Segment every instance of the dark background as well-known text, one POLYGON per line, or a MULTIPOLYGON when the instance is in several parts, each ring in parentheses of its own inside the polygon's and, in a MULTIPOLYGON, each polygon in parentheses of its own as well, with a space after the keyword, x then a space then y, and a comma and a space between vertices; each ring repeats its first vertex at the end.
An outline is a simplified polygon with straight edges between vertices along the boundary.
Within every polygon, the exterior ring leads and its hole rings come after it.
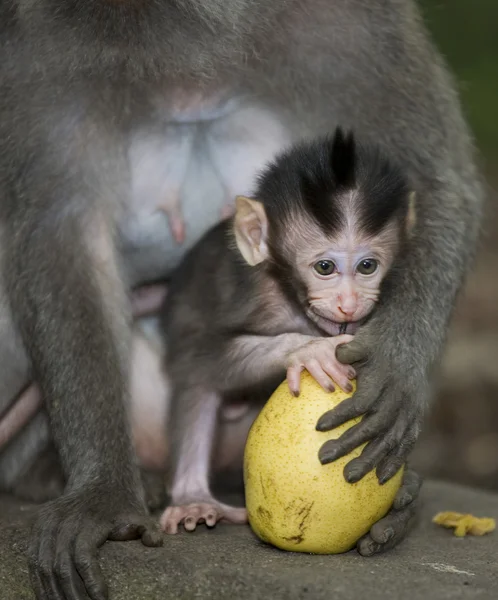
POLYGON ((413 455, 413 465, 425 475, 432 476, 498 490, 498 210, 498 54, 498 0, 420 0, 425 21, 456 78, 465 114, 475 135, 479 163, 487 181, 487 204, 479 253, 457 307, 437 384, 437 393, 431 412, 426 421, 423 434, 413 455))

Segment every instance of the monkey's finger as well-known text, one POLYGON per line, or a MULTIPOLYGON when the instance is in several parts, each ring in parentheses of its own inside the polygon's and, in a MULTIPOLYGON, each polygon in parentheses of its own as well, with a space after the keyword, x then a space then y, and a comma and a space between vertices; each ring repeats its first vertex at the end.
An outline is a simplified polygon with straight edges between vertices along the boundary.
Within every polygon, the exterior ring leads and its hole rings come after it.
POLYGON ((157 525, 150 525, 145 528, 144 532, 142 533, 141 540, 144 546, 151 547, 159 547, 164 545, 164 539, 157 525))
POLYGON ((360 480, 369 472, 384 458, 393 450, 397 447, 405 432, 404 425, 398 421, 395 426, 388 431, 385 435, 374 440, 366 445, 359 457, 355 458, 346 465, 344 471, 345 479, 350 483, 354 483, 360 480))
POLYGON ((350 398, 343 401, 333 409, 321 416, 317 423, 316 427, 317 431, 329 431, 354 418, 361 416, 366 413, 370 406, 377 401, 383 390, 383 386, 380 383, 377 373, 372 372, 363 376, 354 395, 350 398))
POLYGON ((144 523, 139 525, 135 523, 126 523, 128 524, 117 526, 109 535, 108 539, 115 541, 126 541, 140 538, 144 545, 150 547, 157 547, 163 545, 163 539, 156 525, 151 523, 144 523))
POLYGON ((339 334, 341 335, 334 336, 330 338, 328 338, 334 345, 334 347, 352 342, 354 340, 354 336, 349 334, 339 334))
POLYGON ((422 482, 422 478, 414 471, 407 468, 404 474, 402 484, 395 498, 393 505, 394 509, 399 510, 403 509, 413 502, 418 499, 422 482))
POLYGON ((30 545, 29 543, 27 554, 28 564, 28 569, 30 581, 32 587, 38 600, 45 600, 46 596, 42 580, 39 560, 40 552, 39 548, 40 532, 37 522, 32 528, 30 545))
POLYGON ((59 549, 56 558, 55 569, 58 576, 58 580, 63 591, 63 598, 82 600, 90 597, 87 593, 82 580, 73 564, 73 560, 71 555, 67 548, 59 549))
POLYGON ((316 359, 311 359, 305 363, 305 367, 310 374, 325 391, 329 391, 331 392, 335 390, 335 384, 332 378, 324 371, 320 362, 316 359))
POLYGON ((417 440, 419 427, 418 423, 408 429, 397 447, 392 450, 380 463, 377 469, 377 476, 381 484, 385 483, 397 473, 403 464, 413 448, 417 440))
POLYGON ((55 582, 55 587, 52 586, 53 572, 53 563, 55 540, 55 534, 51 531, 46 530, 51 527, 49 522, 48 527, 40 526, 37 522, 34 526, 32 532, 33 541, 30 545, 28 557, 28 561, 31 581, 36 594, 37 600, 59 600, 60 596, 55 582))
POLYGON ((415 504, 411 504, 406 509, 398 510, 391 509, 388 515, 373 525, 369 533, 360 540, 357 546, 358 552, 364 556, 371 556, 378 553, 387 551, 397 545, 406 535, 415 522, 416 512, 416 508, 415 504))
POLYGON ((351 342, 337 346, 336 351, 337 360, 344 364, 351 364, 366 360, 369 354, 368 349, 361 341, 354 339, 351 342))
POLYGON ((145 527, 136 525, 135 523, 125 523, 117 526, 108 534, 108 539, 112 541, 127 541, 134 540, 141 536, 144 531, 145 531, 145 527))
POLYGON ((350 367, 342 365, 334 359, 321 361, 321 366, 326 373, 344 392, 349 393, 353 390, 349 375, 350 375, 350 367))
POLYGON ((44 600, 47 598, 43 584, 41 578, 40 573, 37 568, 29 566, 29 578, 31 586, 35 594, 36 600, 44 600))
POLYGON ((65 600, 58 583, 55 570, 56 548, 56 543, 57 533, 51 527, 52 524, 49 520, 49 527, 45 529, 42 533, 39 549, 39 563, 43 587, 47 598, 51 600, 65 600))
POLYGON ((327 464, 349 453, 362 444, 378 436, 386 431, 388 425, 386 425, 386 416, 384 411, 375 413, 364 419, 359 423, 348 430, 339 439, 326 441, 319 450, 319 458, 322 464, 327 464))
POLYGON ((74 549, 74 562, 78 575, 82 580, 87 591, 88 595, 91 600, 108 600, 108 589, 97 559, 97 549, 108 539, 108 529, 103 526, 92 531, 86 528, 77 536, 74 549))
POLYGON ((300 390, 301 373, 305 367, 300 364, 293 364, 287 369, 287 373, 286 375, 289 388, 291 392, 295 397, 299 396, 300 390))

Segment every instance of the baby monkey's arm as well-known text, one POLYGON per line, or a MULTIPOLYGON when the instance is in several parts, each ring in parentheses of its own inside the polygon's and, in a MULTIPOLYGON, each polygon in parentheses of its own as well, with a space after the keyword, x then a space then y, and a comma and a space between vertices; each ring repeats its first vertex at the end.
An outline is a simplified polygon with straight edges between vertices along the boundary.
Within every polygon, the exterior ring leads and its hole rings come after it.
POLYGON ((352 341, 353 337, 349 335, 341 335, 334 337, 318 337, 296 333, 286 333, 275 336, 242 335, 235 338, 228 343, 220 361, 222 376, 223 392, 238 387, 251 386, 286 372, 289 388, 296 397, 300 391, 300 374, 305 368, 326 391, 333 391, 337 385, 347 392, 353 391, 349 380, 355 378, 355 370, 348 365, 341 364, 336 358, 336 346, 352 341))

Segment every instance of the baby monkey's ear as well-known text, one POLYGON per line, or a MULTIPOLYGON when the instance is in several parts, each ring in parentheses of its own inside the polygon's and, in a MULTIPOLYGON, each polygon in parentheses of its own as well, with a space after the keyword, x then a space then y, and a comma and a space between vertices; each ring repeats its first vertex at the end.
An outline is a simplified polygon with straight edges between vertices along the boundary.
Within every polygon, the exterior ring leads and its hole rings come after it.
POLYGON ((417 192, 413 191, 409 193, 408 200, 408 210, 406 222, 406 232, 409 239, 412 234, 415 227, 417 218, 416 203, 416 193, 417 192))
POLYGON ((234 222, 234 230, 236 242, 239 250, 246 261, 249 265, 254 266, 264 261, 268 256, 267 239, 268 223, 266 213, 263 205, 261 202, 242 196, 237 196, 236 201, 236 212, 234 222))

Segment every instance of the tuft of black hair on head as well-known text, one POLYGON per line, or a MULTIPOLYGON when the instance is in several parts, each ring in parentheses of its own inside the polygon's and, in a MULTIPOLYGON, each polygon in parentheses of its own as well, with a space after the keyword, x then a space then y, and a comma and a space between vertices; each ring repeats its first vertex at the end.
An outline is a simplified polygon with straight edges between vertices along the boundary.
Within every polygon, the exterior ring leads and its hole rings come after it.
POLYGON ((289 220, 301 214, 308 214, 326 234, 332 234, 340 230, 344 223, 343 209, 338 193, 355 188, 356 154, 355 140, 352 133, 345 135, 341 128, 337 128, 333 136, 323 136, 311 141, 306 141, 296 144, 276 157, 272 163, 261 173, 257 181, 255 196, 264 203, 271 225, 285 227, 289 220))
POLYGON ((333 134, 296 144, 277 156, 274 160, 259 176, 254 196, 264 203, 271 230, 285 230, 290 221, 307 214, 326 235, 334 235, 346 225, 346 217, 350 207, 346 207, 344 196, 349 192, 355 192, 359 200, 355 208, 359 221, 359 225, 369 233, 376 233, 385 225, 406 200, 408 193, 402 171, 389 162, 376 146, 370 147, 357 143, 352 131, 346 133, 339 126, 333 134))
POLYGON ((353 188, 355 184, 356 153, 356 144, 352 130, 347 134, 344 133, 341 127, 337 127, 332 141, 331 156, 331 168, 334 175, 337 188, 353 188))
POLYGON ((408 211, 409 193, 410 189, 408 181, 404 172, 396 162, 386 155, 376 146, 364 146, 358 149, 357 180, 357 186, 359 197, 357 208, 358 225, 368 235, 378 234, 389 223, 396 219, 402 219, 406 218, 408 211))

